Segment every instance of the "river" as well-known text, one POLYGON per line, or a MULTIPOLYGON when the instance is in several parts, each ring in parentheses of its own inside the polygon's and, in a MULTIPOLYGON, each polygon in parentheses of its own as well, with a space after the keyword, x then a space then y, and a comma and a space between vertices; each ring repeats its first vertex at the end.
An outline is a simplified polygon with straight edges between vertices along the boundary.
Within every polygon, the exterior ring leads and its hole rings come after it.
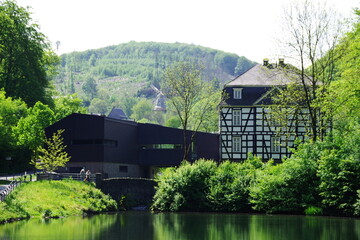
POLYGON ((234 214, 188 213, 163 213, 155 214, 147 212, 123 212, 114 214, 104 214, 85 217, 77 216, 58 219, 33 219, 0 225, 0 240, 12 240, 85 240, 89 239, 94 240, 102 239, 109 240, 113 239, 170 240, 229 240, 233 239, 240 240, 309 240, 314 239, 319 240, 360 239, 360 219, 348 218, 268 215, 234 214))

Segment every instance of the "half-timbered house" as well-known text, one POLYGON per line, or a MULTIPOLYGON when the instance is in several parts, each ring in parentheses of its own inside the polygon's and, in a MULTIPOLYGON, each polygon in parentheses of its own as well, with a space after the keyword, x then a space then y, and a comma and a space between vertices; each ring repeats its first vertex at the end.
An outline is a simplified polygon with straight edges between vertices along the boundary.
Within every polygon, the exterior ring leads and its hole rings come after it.
POLYGON ((271 94, 274 90, 285 86, 294 80, 295 75, 283 70, 284 62, 279 60, 279 64, 270 64, 264 60, 264 65, 257 64, 253 67, 224 86, 225 98, 220 105, 220 154, 221 160, 225 160, 240 161, 246 159, 249 153, 259 156, 264 160, 274 159, 276 161, 281 159, 291 154, 289 147, 293 147, 295 138, 302 140, 306 137, 306 108, 302 109, 300 114, 289 116, 286 134, 280 130, 275 120, 270 115, 271 94))

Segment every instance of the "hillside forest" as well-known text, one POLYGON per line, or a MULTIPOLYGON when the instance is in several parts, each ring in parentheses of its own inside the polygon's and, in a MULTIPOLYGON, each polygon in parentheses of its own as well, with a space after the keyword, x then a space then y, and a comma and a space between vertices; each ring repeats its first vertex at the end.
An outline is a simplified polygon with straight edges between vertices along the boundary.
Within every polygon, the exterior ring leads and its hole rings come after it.
MULTIPOLYGON (((85 107, 89 108, 89 113, 106 114, 114 107, 123 109, 127 116, 140 122, 151 122, 176 127, 174 117, 171 113, 153 113, 154 103, 158 94, 157 90, 161 91, 164 72, 167 67, 177 62, 192 62, 202 66, 202 79, 213 84, 215 88, 220 89, 223 84, 252 67, 255 63, 246 58, 230 53, 194 45, 179 43, 132 42, 81 52, 75 52, 61 55, 61 60, 57 75, 54 80, 55 89, 62 95, 77 93, 78 97, 82 99, 85 107)), ((217 131, 216 126, 212 131, 217 131)))

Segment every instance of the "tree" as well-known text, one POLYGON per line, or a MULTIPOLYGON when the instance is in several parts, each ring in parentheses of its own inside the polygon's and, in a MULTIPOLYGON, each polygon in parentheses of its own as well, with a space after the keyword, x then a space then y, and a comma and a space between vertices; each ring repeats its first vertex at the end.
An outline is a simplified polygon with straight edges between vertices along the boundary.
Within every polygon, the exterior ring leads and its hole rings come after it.
POLYGON ((91 113, 96 113, 100 114, 105 115, 107 111, 108 111, 106 102, 104 100, 97 98, 93 98, 91 102, 88 111, 91 113))
POLYGON ((17 145, 26 147, 35 153, 33 157, 37 158, 37 151, 38 147, 42 145, 44 141, 45 137, 45 133, 44 129, 55 122, 55 118, 54 113, 48 106, 41 103, 42 102, 37 102, 32 108, 28 109, 28 113, 27 116, 21 118, 18 123, 13 129, 15 135, 17 140, 17 145))
POLYGON ((90 101, 96 97, 97 93, 97 85, 94 78, 92 77, 88 77, 85 81, 82 87, 82 88, 84 92, 87 96, 90 101))
POLYGON ((38 169, 40 169, 51 172, 55 171, 58 167, 64 167, 66 164, 70 159, 71 158, 66 151, 64 151, 66 147, 67 146, 63 144, 63 139, 60 135, 65 131, 63 130, 58 130, 57 132, 53 134, 51 138, 48 138, 45 140, 46 148, 42 147, 43 146, 38 147, 37 151, 40 153, 39 157, 39 161, 33 160, 31 163, 38 169))
POLYGON ((153 109, 154 107, 150 100, 144 99, 146 98, 142 98, 133 106, 132 111, 133 112, 130 117, 130 118, 134 119, 137 121, 144 119, 153 120, 153 109))
POLYGON ((209 92, 207 97, 200 100, 195 104, 191 115, 189 121, 190 119, 190 129, 196 129, 196 124, 200 124, 197 120, 199 116, 203 115, 203 119, 201 123, 198 127, 197 129, 198 131, 209 132, 218 132, 219 128, 219 114, 217 108, 218 110, 219 99, 221 99, 222 95, 222 90, 218 89, 217 90, 213 89, 212 88, 213 92, 209 92), (203 114, 204 109, 208 110, 204 113, 203 114))
POLYGON ((285 32, 281 35, 285 45, 297 67, 285 67, 286 71, 291 72, 293 76, 294 84, 289 87, 282 90, 281 95, 291 97, 285 101, 281 98, 276 101, 280 107, 285 106, 280 102, 287 102, 292 101, 293 106, 301 104, 301 106, 305 107, 308 114, 309 133, 313 141, 323 138, 326 131, 329 127, 329 123, 331 119, 332 110, 323 107, 329 89, 330 83, 334 80, 335 72, 335 64, 340 52, 335 49, 341 35, 341 25, 337 13, 326 5, 307 0, 302 2, 290 5, 285 11, 284 18, 284 24, 285 32))
POLYGON ((165 96, 173 107, 180 120, 183 131, 184 156, 183 159, 187 161, 190 150, 190 146, 197 132, 203 123, 208 113, 212 108, 211 102, 215 100, 209 98, 214 91, 211 85, 205 82, 201 79, 201 75, 202 67, 193 63, 185 62, 179 62, 166 69, 166 70, 163 82, 162 90, 165 96), (202 108, 197 110, 196 118, 194 114, 195 105, 200 102, 202 102, 202 108), (187 130, 191 129, 192 131, 189 142, 187 138, 187 130))
POLYGON ((39 26, 32 23, 30 13, 25 9, 16 5, 16 2, 6 0, 0 2, 0 88, 4 89, 7 97, 20 98, 30 106, 32 106, 38 101, 49 104, 52 100, 48 92, 49 84, 49 75, 53 74, 55 70, 55 66, 59 60, 57 56, 51 51, 50 46, 45 36, 39 32, 39 26))
POLYGON ((55 109, 54 107, 55 120, 57 121, 73 113, 85 113, 87 112, 85 107, 83 107, 82 99, 78 98, 76 94, 72 94, 72 95, 57 97, 55 100, 55 109))
POLYGON ((17 125, 20 118, 27 116, 27 108, 26 104, 22 101, 18 99, 14 99, 5 96, 5 92, 2 90, 0 90, 0 167, 1 171, 7 171, 7 164, 5 160, 8 157, 12 157, 13 162, 18 166, 20 165, 19 158, 15 155, 19 156, 19 150, 16 146, 16 139, 13 133, 14 133, 13 128, 17 125))

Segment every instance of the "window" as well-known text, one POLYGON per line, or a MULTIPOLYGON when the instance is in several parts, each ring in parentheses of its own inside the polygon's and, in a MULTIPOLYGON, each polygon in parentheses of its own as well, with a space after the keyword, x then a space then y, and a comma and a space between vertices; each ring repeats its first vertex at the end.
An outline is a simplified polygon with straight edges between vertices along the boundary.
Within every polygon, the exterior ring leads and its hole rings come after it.
POLYGON ((123 173, 127 173, 128 171, 128 166, 120 165, 119 168, 119 172, 123 173))
POLYGON ((274 153, 279 153, 280 151, 281 144, 280 141, 280 137, 272 137, 271 140, 271 151, 274 153))
POLYGON ((233 137, 232 142, 233 153, 234 152, 240 152, 241 150, 241 137, 239 136, 235 137, 233 137))
POLYGON ((233 91, 233 95, 234 99, 242 99, 242 88, 234 88, 233 91))
POLYGON ((233 125, 239 126, 240 124, 241 126, 241 110, 233 110, 233 125))
POLYGON ((71 141, 72 145, 100 145, 113 147, 117 147, 118 143, 116 140, 102 139, 75 139, 71 141))
POLYGON ((144 145, 140 145, 140 149, 182 149, 182 145, 180 144, 142 144, 144 145))

